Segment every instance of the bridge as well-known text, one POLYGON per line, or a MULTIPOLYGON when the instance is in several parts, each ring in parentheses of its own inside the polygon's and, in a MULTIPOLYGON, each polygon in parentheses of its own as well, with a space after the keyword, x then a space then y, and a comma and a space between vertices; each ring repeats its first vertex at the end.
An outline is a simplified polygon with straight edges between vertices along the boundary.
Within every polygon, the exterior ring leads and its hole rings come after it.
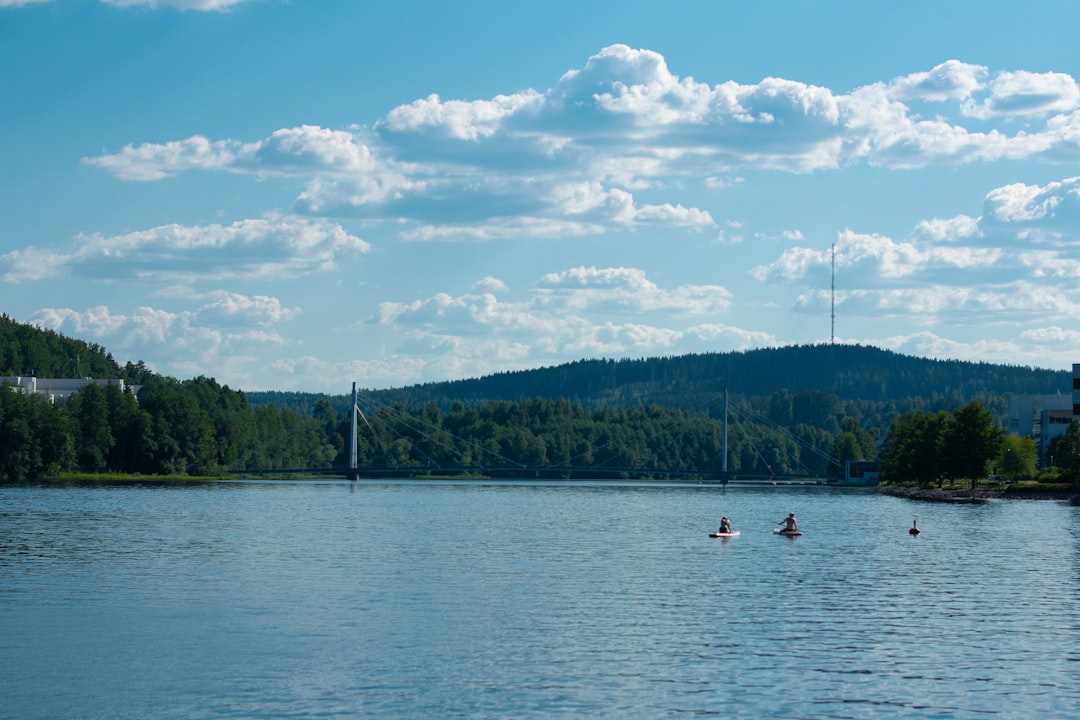
POLYGON ((466 465, 458 466, 384 466, 366 465, 355 468, 342 465, 320 468, 254 469, 236 469, 233 474, 250 477, 333 477, 354 480, 393 479, 457 479, 599 481, 620 481, 643 482, 651 481, 691 483, 727 486, 815 485, 836 484, 836 478, 812 477, 804 475, 785 475, 675 469, 587 466, 466 465))
POLYGON ((358 461, 358 419, 364 417, 358 404, 356 383, 352 384, 351 439, 348 464, 328 467, 314 467, 263 469, 248 468, 232 470, 233 474, 251 477, 336 477, 353 480, 414 478, 419 479, 511 479, 644 482, 653 481, 721 485, 814 485, 837 484, 839 477, 814 476, 810 473, 798 475, 737 471, 729 471, 727 467, 727 399, 725 395, 722 463, 719 469, 681 469, 600 465, 575 465, 568 463, 528 466, 500 456, 495 463, 438 465, 433 461, 426 464, 390 465, 360 465, 358 461))

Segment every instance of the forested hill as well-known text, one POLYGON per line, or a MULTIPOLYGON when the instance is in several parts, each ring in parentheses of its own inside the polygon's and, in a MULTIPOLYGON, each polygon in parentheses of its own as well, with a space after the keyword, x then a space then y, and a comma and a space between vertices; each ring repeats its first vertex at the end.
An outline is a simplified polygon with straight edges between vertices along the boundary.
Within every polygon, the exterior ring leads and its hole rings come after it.
MULTIPOLYGON (((951 410, 974 398, 1000 405, 1000 399, 1011 394, 1050 394, 1071 392, 1071 372, 1018 366, 920 358, 868 346, 823 344, 655 358, 616 360, 584 360, 538 369, 500 373, 478 378, 364 392, 365 396, 386 404, 400 403, 410 408, 431 403, 446 408, 458 401, 470 406, 493 400, 512 401, 537 398, 565 399, 588 408, 626 408, 652 404, 691 411, 713 410, 726 387, 737 398, 766 398, 778 393, 823 393, 845 401, 911 407, 916 398, 926 408, 951 410)), ((120 366, 103 347, 16 322, 0 314, 0 375, 122 377, 131 382, 145 382, 150 374, 142 364, 120 366)), ((270 404, 308 414, 322 395, 302 393, 252 392, 246 394, 252 406, 270 404)), ((335 406, 345 406, 351 378, 342 378, 341 394, 331 398, 335 406)))
POLYGON ((56 332, 16 322, 6 315, 0 315, 0 375, 23 376, 34 375, 45 378, 67 378, 80 377, 113 378, 119 377, 120 368, 103 347, 76 339, 66 337, 56 332))
MULTIPOLYGON (((732 395, 744 398, 767 397, 779 392, 830 394, 843 400, 911 406, 916 398, 925 407, 953 409, 972 399, 999 398, 1012 394, 1050 394, 1072 392, 1070 371, 913 357, 873 347, 852 345, 806 345, 725 353, 714 353, 634 360, 584 360, 547 368, 503 373, 480 378, 365 392, 365 396, 382 402, 416 406, 431 402, 444 407, 458 401, 471 405, 490 400, 518 400, 530 398, 563 398, 592 409, 604 406, 619 408, 653 404, 693 411, 714 409, 726 386, 732 395)), ((249 393, 250 402, 293 405, 296 410, 313 403, 315 397, 282 393, 249 393)))
MULTIPOLYGON (((1071 393, 1070 371, 921 359, 869 347, 820 345, 636 360, 585 360, 554 367, 363 393, 364 432, 357 435, 361 465, 422 468, 491 463, 490 452, 515 467, 610 467, 615 460, 630 468, 712 472, 719 466, 727 422, 721 422, 725 386, 731 395, 731 471, 777 474, 835 475, 845 460, 874 459, 893 422, 912 413, 951 413, 980 403, 998 425, 1005 425, 1009 394, 1071 393)), ((101 347, 14 322, 5 316, 0 319, 0 375, 121 378, 140 388, 137 396, 113 383, 90 383, 63 401, 17 392, 0 392, 0 483, 53 476, 64 472, 214 475, 242 468, 265 470, 342 467, 349 457, 352 413, 348 391, 352 378, 341 378, 341 395, 242 392, 205 377, 182 380, 155 375, 141 363, 120 365, 101 347)))

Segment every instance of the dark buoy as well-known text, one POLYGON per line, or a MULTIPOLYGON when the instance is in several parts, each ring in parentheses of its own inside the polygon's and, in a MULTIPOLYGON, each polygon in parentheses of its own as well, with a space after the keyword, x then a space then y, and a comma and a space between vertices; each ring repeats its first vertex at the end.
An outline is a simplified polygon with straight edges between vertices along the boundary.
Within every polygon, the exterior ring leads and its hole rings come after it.
POLYGON ((909 534, 913 536, 919 535, 920 531, 917 527, 917 521, 913 519, 913 527, 909 530, 909 534))

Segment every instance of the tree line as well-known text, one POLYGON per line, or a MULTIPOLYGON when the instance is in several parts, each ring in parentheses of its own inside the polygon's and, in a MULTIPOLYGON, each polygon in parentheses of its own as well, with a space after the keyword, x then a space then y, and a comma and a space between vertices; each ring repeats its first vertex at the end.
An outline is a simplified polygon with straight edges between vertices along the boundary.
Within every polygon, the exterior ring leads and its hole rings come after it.
POLYGON ((333 459, 333 452, 314 419, 274 408, 251 409, 242 394, 203 376, 186 382, 153 375, 141 388, 137 397, 129 389, 121 390, 119 384, 88 384, 67 399, 50 402, 48 398, 13 391, 8 387, 0 387, 0 479, 11 481, 33 480, 68 472, 162 475, 219 475, 240 464, 273 468, 324 466, 333 459))
MULTIPOLYGON (((889 426, 880 451, 882 478, 888 482, 932 486, 960 480, 978 481, 990 477, 1006 482, 1034 479, 1041 473, 1039 452, 1033 437, 1007 436, 991 413, 978 402, 970 402, 952 412, 929 413, 918 411, 905 414, 889 426)), ((1044 458, 1048 479, 1080 483, 1080 420, 1073 419, 1063 435, 1055 438, 1050 443, 1049 458, 1044 458)))
MULTIPOLYGON (((584 361, 534 375, 507 374, 517 380, 544 377, 554 385, 530 398, 470 397, 484 388, 479 381, 366 393, 358 444, 360 465, 424 470, 456 467, 619 468, 710 474, 722 470, 725 407, 729 409, 727 468, 732 473, 835 477, 848 460, 882 460, 885 479, 930 484, 953 478, 978 478, 992 474, 1014 480, 1034 476, 1037 458, 1031 438, 1008 438, 1000 431, 1006 398, 964 380, 965 393, 942 385, 929 396, 866 400, 819 389, 792 391, 780 386, 765 394, 743 391, 717 391, 717 362, 738 366, 746 353, 691 357, 681 364, 670 358, 657 361, 584 361), (643 394, 652 397, 665 385, 667 403, 642 401, 643 394), (560 388, 577 391, 577 399, 553 394, 560 388)), ((213 475, 244 469, 273 470, 343 468, 348 462, 351 407, 348 397, 273 393, 244 394, 203 376, 184 382, 154 374, 141 362, 120 367, 103 348, 0 318, 0 359, 7 375, 30 375, 29 363, 62 377, 70 364, 141 387, 138 396, 113 384, 89 384, 66 400, 55 402, 0 387, 0 479, 22 481, 66 472, 213 475)), ((788 367, 801 377, 817 358, 820 373, 841 354, 850 363, 843 386, 874 382, 868 363, 883 356, 901 376, 913 372, 900 356, 866 348, 780 350, 781 360, 753 352, 758 374, 774 386, 788 367)), ((1080 425, 1054 445, 1055 465, 1080 478, 1080 425)), ((930 376, 954 374, 964 364, 916 364, 930 376)), ((503 376, 494 376, 488 390, 497 396, 503 376)), ((1000 378, 1012 377, 1019 369, 997 369, 1000 378)))
MULTIPOLYGON (((0 479, 22 481, 70 471, 177 475, 214 475, 247 469, 284 470, 343 468, 349 463, 351 415, 320 399, 308 415, 266 405, 251 407, 244 394, 203 376, 186 382, 155 376, 142 385, 137 396, 115 384, 88 384, 64 401, 0 389, 0 479)), ((432 402, 420 408, 374 404, 360 415, 358 439, 360 465, 425 470, 467 467, 594 468, 713 473, 722 470, 724 419, 655 405, 620 409, 606 407, 592 411, 564 399, 536 398, 514 402, 493 400, 474 407, 457 401, 445 412, 432 402)), ((865 430, 852 418, 832 419, 833 432, 816 423, 811 416, 836 410, 836 399, 819 393, 800 403, 801 394, 780 395, 762 413, 744 404, 728 429, 728 469, 732 472, 785 475, 835 476, 845 460, 872 457, 878 432, 865 430)))

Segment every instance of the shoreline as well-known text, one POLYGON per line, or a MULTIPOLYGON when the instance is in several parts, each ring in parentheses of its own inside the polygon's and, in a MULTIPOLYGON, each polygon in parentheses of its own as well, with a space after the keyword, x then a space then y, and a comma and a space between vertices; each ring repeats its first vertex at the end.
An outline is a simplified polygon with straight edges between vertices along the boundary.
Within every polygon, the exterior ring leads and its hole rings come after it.
POLYGON ((1005 489, 997 490, 974 488, 976 489, 959 489, 929 488, 898 485, 890 485, 878 487, 880 493, 894 497, 931 502, 943 502, 977 504, 993 499, 1043 500, 1068 501, 1074 505, 1080 504, 1080 497, 1075 490, 1042 490, 1034 489, 1030 492, 1005 489))

